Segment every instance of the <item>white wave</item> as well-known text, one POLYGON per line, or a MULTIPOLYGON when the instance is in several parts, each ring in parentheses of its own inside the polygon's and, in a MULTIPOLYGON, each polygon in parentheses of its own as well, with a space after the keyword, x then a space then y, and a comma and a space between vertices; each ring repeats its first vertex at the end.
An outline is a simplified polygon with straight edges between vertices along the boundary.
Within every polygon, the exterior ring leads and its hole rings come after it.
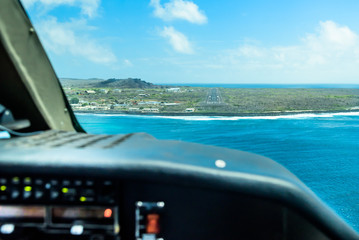
POLYGON ((97 114, 93 114, 93 115, 101 117, 127 117, 131 115, 126 114, 113 114, 99 113, 95 113, 97 114))
MULTIPOLYGON (((192 121, 227 121, 248 120, 265 120, 286 119, 294 119, 305 118, 316 117, 313 113, 313 116, 309 114, 298 114, 294 115, 288 115, 268 116, 245 116, 241 117, 235 116, 226 117, 220 116, 155 116, 161 118, 174 119, 192 121)), ((319 116, 322 117, 330 117, 328 116, 319 116)))
POLYGON ((267 116, 208 116, 171 116, 149 115, 139 115, 117 114, 102 114, 80 113, 76 113, 76 115, 93 115, 101 117, 118 117, 139 118, 148 118, 171 119, 177 120, 194 121, 226 121, 249 120, 265 120, 288 119, 297 119, 320 118, 332 118, 336 116, 359 116, 359 112, 339 112, 337 113, 304 113, 287 115, 267 116))
POLYGON ((226 121, 249 120, 265 120, 288 119, 296 119, 319 118, 331 118, 335 116, 359 116, 359 112, 342 112, 338 113, 306 113, 286 115, 268 116, 240 116, 242 117, 234 116, 228 116, 230 117, 224 116, 148 116, 146 117, 157 118, 174 119, 178 120, 195 121, 226 121))
POLYGON ((335 113, 332 115, 339 116, 359 116, 359 112, 344 112, 340 113, 335 113))

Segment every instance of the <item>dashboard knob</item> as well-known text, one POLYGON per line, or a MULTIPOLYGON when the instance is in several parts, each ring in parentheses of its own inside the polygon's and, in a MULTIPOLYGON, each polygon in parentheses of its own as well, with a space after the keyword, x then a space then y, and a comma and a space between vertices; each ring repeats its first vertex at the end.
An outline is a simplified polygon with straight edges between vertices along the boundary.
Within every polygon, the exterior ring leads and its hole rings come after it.
POLYGON ((83 233, 84 227, 81 225, 73 225, 70 230, 70 233, 73 235, 82 235, 83 233))
POLYGON ((5 224, 0 227, 0 232, 5 235, 8 235, 13 233, 15 229, 15 225, 13 224, 5 224))

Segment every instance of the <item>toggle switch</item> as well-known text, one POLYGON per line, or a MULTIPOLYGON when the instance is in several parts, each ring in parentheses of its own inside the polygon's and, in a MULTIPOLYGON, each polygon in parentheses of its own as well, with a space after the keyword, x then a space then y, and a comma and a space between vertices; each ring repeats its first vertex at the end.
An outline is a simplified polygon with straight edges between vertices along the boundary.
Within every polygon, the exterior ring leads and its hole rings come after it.
POLYGON ((163 230, 161 226, 163 221, 163 215, 165 204, 164 202, 151 202, 137 201, 136 204, 136 208, 135 215, 136 217, 135 236, 137 240, 161 240, 165 239, 163 230))
POLYGON ((160 232, 160 227, 159 220, 160 218, 159 214, 148 214, 147 217, 146 232, 150 234, 159 234, 160 232))

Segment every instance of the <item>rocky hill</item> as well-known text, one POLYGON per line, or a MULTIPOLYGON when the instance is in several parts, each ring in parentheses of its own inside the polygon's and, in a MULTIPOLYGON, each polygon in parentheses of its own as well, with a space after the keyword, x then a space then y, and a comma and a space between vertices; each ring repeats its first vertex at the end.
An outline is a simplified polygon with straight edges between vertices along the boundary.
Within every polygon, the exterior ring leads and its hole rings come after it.
POLYGON ((93 85, 95 87, 102 88, 157 88, 160 87, 153 84, 142 80, 137 78, 119 79, 112 78, 107 80, 99 82, 93 85))
POLYGON ((94 78, 90 79, 76 79, 64 78, 59 80, 64 87, 95 88, 141 88, 145 89, 152 88, 161 88, 165 86, 155 85, 153 84, 142 80, 137 78, 118 79, 114 78, 108 79, 107 80, 94 78))

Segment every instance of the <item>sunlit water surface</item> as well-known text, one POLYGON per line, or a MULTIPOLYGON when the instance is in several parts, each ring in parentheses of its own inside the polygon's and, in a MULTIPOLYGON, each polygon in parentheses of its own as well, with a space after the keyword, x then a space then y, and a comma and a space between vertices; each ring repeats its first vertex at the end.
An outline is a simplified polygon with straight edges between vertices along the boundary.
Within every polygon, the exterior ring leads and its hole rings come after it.
POLYGON ((188 117, 129 116, 125 115, 81 114, 76 115, 84 129, 90 133, 96 133, 119 134, 135 132, 146 132, 160 139, 172 139, 220 146, 257 153, 268 157, 282 164, 296 175, 341 216, 358 231, 359 225, 359 113, 337 113, 335 114, 303 114, 288 116, 266 117, 202 117, 198 116, 188 117))

